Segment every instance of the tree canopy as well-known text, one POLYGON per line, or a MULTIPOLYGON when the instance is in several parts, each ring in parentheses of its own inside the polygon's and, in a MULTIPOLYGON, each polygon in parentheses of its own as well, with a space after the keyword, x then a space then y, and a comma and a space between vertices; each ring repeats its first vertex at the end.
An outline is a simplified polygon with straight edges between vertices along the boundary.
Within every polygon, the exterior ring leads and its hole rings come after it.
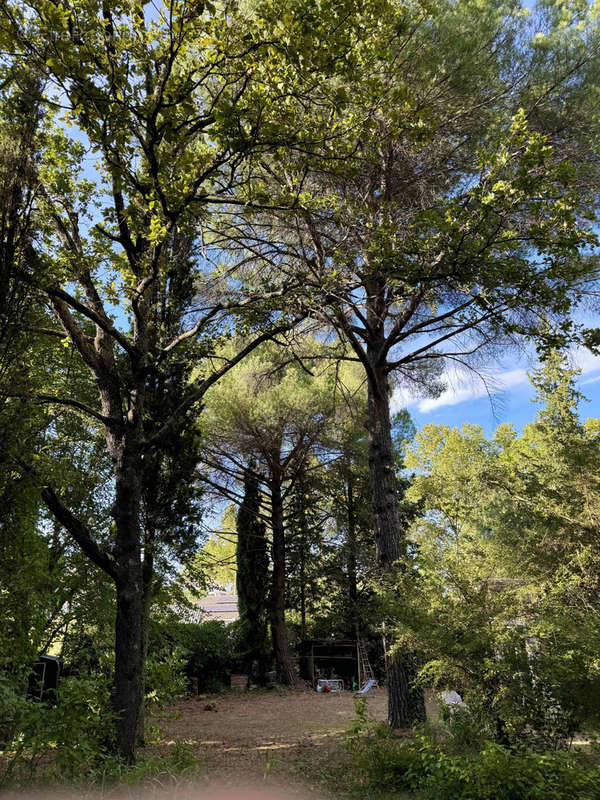
MULTIPOLYGON (((231 502, 224 528, 234 533, 226 558, 235 562, 242 620, 238 639, 214 628, 214 638, 265 681, 271 655, 283 683, 299 682, 293 647, 312 634, 362 636, 385 665, 391 728, 408 727, 425 715, 422 686, 461 682, 485 733, 511 746, 532 731, 550 739, 552 725, 565 736, 594 718, 588 699, 597 693, 597 423, 578 419, 578 392, 563 353, 576 344, 596 352, 600 341, 596 324, 600 45, 596 4, 543 0, 531 9, 516 0, 340 0, 244 0, 145 2, 114 0, 0 0, 0 428, 3 440, 0 479, 0 613, 7 622, 0 665, 15 721, 36 654, 54 649, 110 686, 112 730, 96 736, 129 763, 144 735, 145 698, 183 656, 197 669, 196 634, 155 644, 153 622, 173 620, 195 590, 205 590, 220 547, 206 536, 231 502), (440 394, 449 365, 480 375, 510 348, 540 359, 531 379, 543 408, 521 434, 504 425, 488 440, 478 428, 425 427, 416 437, 408 413, 392 414, 391 393, 399 385, 433 396, 440 394), (380 653, 381 626, 396 639, 390 652, 380 653)), ((20 740, 16 721, 6 739, 20 740)))

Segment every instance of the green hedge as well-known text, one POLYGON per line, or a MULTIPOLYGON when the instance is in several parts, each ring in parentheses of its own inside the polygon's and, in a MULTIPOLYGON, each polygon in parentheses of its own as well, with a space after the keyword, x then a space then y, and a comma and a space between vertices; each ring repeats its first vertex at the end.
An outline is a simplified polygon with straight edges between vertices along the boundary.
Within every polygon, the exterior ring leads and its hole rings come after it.
POLYGON ((164 653, 176 651, 181 654, 184 673, 188 679, 198 678, 200 691, 213 691, 228 685, 230 673, 240 669, 240 658, 238 654, 238 627, 235 623, 227 625, 219 621, 209 621, 202 623, 154 623, 151 631, 149 655, 159 657, 164 653))

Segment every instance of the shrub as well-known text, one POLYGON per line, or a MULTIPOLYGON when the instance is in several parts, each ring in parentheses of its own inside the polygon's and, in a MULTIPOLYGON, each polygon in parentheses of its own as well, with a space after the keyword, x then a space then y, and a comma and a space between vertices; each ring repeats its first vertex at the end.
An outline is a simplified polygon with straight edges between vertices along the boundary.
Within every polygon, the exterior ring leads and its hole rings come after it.
POLYGON ((11 779, 24 775, 33 776, 42 763, 48 764, 49 773, 55 777, 71 778, 88 769, 95 761, 105 755, 111 740, 114 721, 110 707, 108 687, 102 678, 87 677, 73 677, 65 679, 58 688, 56 705, 48 706, 30 698, 26 698, 15 689, 6 678, 0 679, 0 717, 3 721, 3 738, 4 766, 0 774, 0 785, 8 783, 11 779))
POLYGON ((237 628, 233 625, 226 625, 222 622, 212 620, 200 624, 186 623, 158 623, 153 626, 150 643, 150 657, 157 655, 162 658, 166 652, 180 652, 183 671, 189 680, 193 677, 198 678, 199 688, 205 691, 215 691, 227 683, 230 672, 239 668, 239 657, 237 651, 237 628))
POLYGON ((583 763, 577 756, 561 752, 553 752, 542 754, 512 752, 497 744, 489 743, 480 753, 473 756, 450 756, 438 750, 432 767, 420 785, 426 798, 438 800, 600 800, 600 767, 583 763))
POLYGON ((161 653, 153 652, 149 654, 145 664, 146 673, 145 677, 146 685, 146 701, 161 707, 165 704, 172 703, 185 693, 187 686, 185 671, 187 660, 187 656, 183 648, 175 647, 171 650, 166 650, 161 653))
POLYGON ((587 762, 578 754, 556 751, 540 754, 527 751, 513 751, 488 741, 479 752, 450 753, 426 731, 418 732, 412 739, 398 740, 391 735, 389 729, 371 719, 361 702, 347 742, 347 747, 353 755, 354 779, 367 792, 385 791, 418 792, 421 800, 600 800, 600 766, 587 762))

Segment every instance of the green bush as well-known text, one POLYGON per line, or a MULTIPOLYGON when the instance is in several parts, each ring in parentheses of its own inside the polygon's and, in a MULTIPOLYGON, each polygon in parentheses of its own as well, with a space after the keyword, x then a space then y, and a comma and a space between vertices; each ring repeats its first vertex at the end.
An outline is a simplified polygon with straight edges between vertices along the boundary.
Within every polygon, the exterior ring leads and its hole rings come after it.
POLYGON ((429 733, 419 732, 412 739, 399 740, 393 737, 387 727, 376 722, 368 716, 364 702, 357 705, 357 715, 347 740, 347 747, 352 754, 355 782, 365 791, 416 792, 421 800, 600 800, 600 766, 584 760, 580 754, 555 751, 540 754, 527 751, 513 751, 488 741, 479 752, 451 753, 429 733))
POLYGON ((226 625, 222 622, 213 620, 202 623, 154 623, 151 633, 149 656, 164 658, 166 653, 180 653, 183 671, 188 679, 197 678, 200 691, 216 691, 228 683, 230 673, 240 668, 240 658, 238 652, 238 631, 236 625, 226 625))
POLYGON ((110 701, 110 688, 102 676, 68 677, 59 686, 56 706, 48 709, 50 726, 47 739, 55 744, 56 754, 52 767, 57 776, 73 778, 90 768, 93 762, 104 757, 110 748, 114 734, 114 715, 110 701))
POLYGON ((476 703, 468 707, 456 705, 448 705, 440 701, 440 718, 447 741, 448 749, 457 753, 474 751, 480 749, 482 743, 493 738, 493 727, 489 718, 476 703))
POLYGON ((0 772, 0 785, 23 775, 32 777, 43 762, 53 777, 72 778, 80 774, 105 755, 111 741, 114 720, 110 706, 109 690, 102 677, 67 677, 58 688, 56 705, 50 706, 24 696, 4 677, 0 677, 0 717, 3 721, 3 766, 0 772))
POLYGON ((187 683, 185 673, 187 658, 185 651, 175 646, 172 650, 166 650, 161 653, 151 652, 147 658, 145 667, 146 697, 147 702, 161 707, 165 704, 174 702, 186 693, 187 683))
POLYGON ((536 753, 514 753, 494 743, 488 743, 480 753, 472 755, 450 755, 425 736, 403 742, 384 737, 373 741, 356 754, 354 762, 360 784, 374 790, 419 792, 422 800, 600 800, 600 767, 586 763, 578 756, 562 752, 536 753))
POLYGON ((561 752, 552 752, 541 754, 512 752, 496 744, 489 743, 480 753, 471 757, 463 756, 449 756, 438 750, 437 757, 421 785, 426 797, 437 800, 600 800, 600 767, 583 763, 577 756, 561 752))

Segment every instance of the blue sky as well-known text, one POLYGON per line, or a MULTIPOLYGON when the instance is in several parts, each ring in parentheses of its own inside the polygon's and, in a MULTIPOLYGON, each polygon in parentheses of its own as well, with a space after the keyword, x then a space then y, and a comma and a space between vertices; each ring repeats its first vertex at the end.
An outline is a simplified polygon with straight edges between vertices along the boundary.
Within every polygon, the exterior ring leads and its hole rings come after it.
MULTIPOLYGON (((489 395, 482 380, 458 368, 445 374, 447 388, 439 398, 418 397, 403 389, 395 389, 392 402, 393 411, 407 406, 418 430, 430 423, 461 427, 463 423, 480 424, 489 436, 499 424, 510 422, 519 430, 534 418, 537 408, 533 402, 534 392, 526 373, 536 367, 536 362, 511 358, 504 363, 491 364, 485 372, 489 395)), ((580 404, 580 413, 583 418, 600 416, 600 357, 594 356, 586 350, 571 351, 570 361, 581 370, 577 386, 588 401, 580 404)))

